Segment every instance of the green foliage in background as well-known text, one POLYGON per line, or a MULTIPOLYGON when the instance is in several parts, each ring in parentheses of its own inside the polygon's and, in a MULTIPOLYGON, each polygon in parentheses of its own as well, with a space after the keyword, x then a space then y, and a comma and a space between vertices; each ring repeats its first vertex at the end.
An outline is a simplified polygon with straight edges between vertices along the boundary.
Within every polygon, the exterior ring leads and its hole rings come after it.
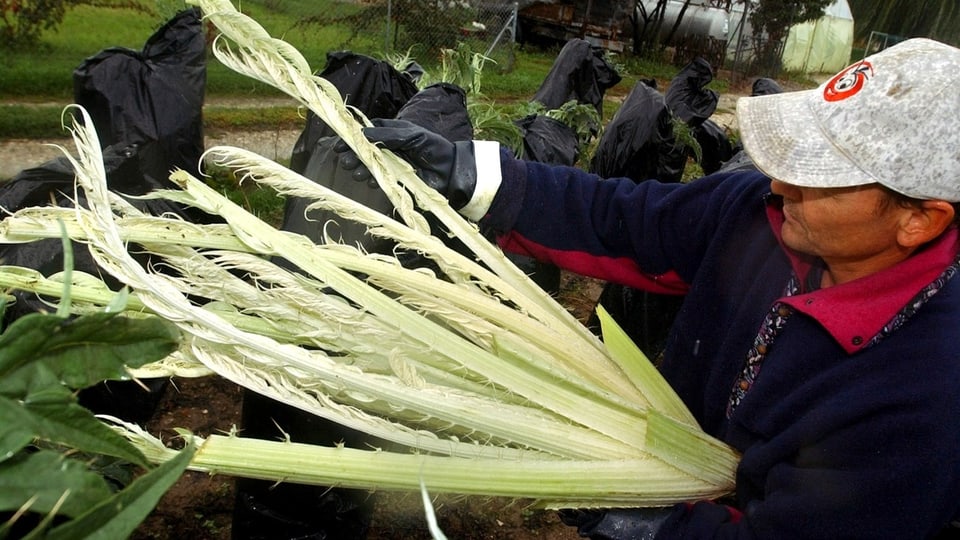
POLYGON ((880 2, 873 0, 847 0, 855 21, 856 39, 865 45, 873 31, 903 37, 927 37, 960 47, 960 3, 956 0, 887 0, 880 2))
POLYGON ((0 49, 11 50, 21 50, 35 45, 43 31, 53 29, 61 22, 70 2, 66 0, 0 0, 0 49))
POLYGON ((765 34, 766 38, 760 46, 758 53, 758 67, 774 70, 779 70, 781 62, 781 52, 779 47, 793 26, 808 21, 815 20, 823 16, 824 9, 831 4, 834 0, 764 0, 759 2, 749 16, 755 39, 765 34))

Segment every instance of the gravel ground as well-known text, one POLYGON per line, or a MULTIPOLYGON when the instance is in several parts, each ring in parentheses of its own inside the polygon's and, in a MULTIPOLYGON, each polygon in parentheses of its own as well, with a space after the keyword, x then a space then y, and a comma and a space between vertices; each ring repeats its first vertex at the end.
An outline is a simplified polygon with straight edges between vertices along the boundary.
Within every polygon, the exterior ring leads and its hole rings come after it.
MULTIPOLYGON (((66 138, 48 140, 30 139, 14 139, 0 140, 0 180, 12 178, 22 170, 37 166, 63 155, 62 151, 53 145, 57 145, 73 152, 74 148, 71 140, 66 138)), ((209 133, 205 135, 205 148, 220 145, 236 146, 247 149, 274 160, 288 160, 294 145, 300 134, 300 130, 274 130, 272 131, 245 131, 209 133)))
MULTIPOLYGON (((50 160, 62 156, 63 152, 57 146, 65 148, 73 153, 75 149, 71 139, 67 136, 56 139, 0 139, 0 180, 12 178, 22 170, 40 165, 50 160)), ((241 147, 258 153, 268 158, 276 160, 288 160, 301 130, 237 131, 226 132, 222 130, 209 131, 205 135, 204 148, 220 145, 227 145, 241 147)), ((269 97, 255 99, 225 98, 208 99, 205 108, 267 107, 288 105, 292 107, 296 105, 292 99, 269 97)))

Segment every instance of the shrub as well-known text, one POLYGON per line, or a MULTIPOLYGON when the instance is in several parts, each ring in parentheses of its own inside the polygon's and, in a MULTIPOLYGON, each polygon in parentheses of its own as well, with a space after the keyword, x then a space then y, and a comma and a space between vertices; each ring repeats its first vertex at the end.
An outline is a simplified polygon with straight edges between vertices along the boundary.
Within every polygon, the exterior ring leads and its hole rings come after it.
POLYGON ((11 49, 22 49, 36 44, 42 31, 54 28, 62 21, 68 7, 76 2, 73 0, 0 0, 0 47, 11 49))

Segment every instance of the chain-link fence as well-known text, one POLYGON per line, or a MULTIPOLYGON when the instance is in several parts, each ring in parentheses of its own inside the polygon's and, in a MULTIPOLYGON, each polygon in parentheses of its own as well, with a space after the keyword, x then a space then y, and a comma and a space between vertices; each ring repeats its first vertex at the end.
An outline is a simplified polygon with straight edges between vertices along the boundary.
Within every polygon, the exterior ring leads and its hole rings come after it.
POLYGON ((413 60, 424 65, 438 65, 442 49, 453 49, 463 43, 473 52, 483 54, 496 63, 495 69, 507 71, 513 67, 517 19, 517 3, 510 1, 484 0, 345 0, 332 3, 327 13, 310 18, 313 24, 335 25, 344 28, 342 47, 363 51, 376 51, 386 55, 407 55, 413 60))
POLYGON ((497 64, 497 69, 508 71, 512 68, 517 19, 517 3, 492 0, 386 0, 390 12, 385 30, 385 50, 399 52, 410 51, 414 57, 436 58, 441 49, 453 48, 463 42, 474 52, 482 53, 497 64))

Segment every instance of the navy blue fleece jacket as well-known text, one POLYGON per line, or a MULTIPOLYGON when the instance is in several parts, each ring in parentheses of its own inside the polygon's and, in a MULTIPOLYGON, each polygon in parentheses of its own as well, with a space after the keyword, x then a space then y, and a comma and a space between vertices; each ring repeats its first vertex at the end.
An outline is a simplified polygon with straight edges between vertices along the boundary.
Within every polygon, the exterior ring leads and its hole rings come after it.
POLYGON ((953 230, 900 265, 861 280, 820 290, 802 288, 809 272, 816 271, 816 262, 781 247, 778 236, 782 215, 769 191, 769 180, 756 171, 719 174, 686 184, 601 180, 575 169, 518 161, 504 154, 501 159, 502 184, 483 222, 501 234, 499 240, 506 249, 532 255, 578 272, 638 287, 687 295, 669 338, 662 371, 707 432, 742 452, 735 497, 728 506, 703 501, 677 506, 657 538, 873 539, 928 538, 948 523, 960 510, 960 282, 956 279, 957 233, 953 230), (758 375, 728 416, 731 394, 766 315, 776 306, 787 319, 767 351, 758 375), (790 276, 797 276, 801 289, 793 296, 783 297, 790 276))

